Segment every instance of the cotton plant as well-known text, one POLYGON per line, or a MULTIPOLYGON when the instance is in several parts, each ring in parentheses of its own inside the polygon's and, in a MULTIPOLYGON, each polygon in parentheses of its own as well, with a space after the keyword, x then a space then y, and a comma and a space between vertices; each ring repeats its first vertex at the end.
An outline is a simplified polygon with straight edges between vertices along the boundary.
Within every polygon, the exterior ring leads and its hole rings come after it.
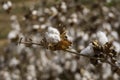
POLYGON ((10 13, 11 9, 13 5, 11 1, 7 0, 9 1, 5 1, 5 3, 3 0, 2 4, 2 8, 8 13, 10 13))
POLYGON ((96 40, 92 41, 87 47, 82 50, 81 50, 80 54, 81 54, 85 56, 85 54, 88 58, 88 56, 91 57, 89 56, 93 57, 90 59, 91 63, 95 65, 99 64, 103 62, 105 62, 109 64, 116 69, 119 70, 119 68, 117 64, 118 64, 118 63, 117 59, 116 61, 117 53, 118 52, 120 51, 117 49, 116 50, 116 46, 120 46, 116 43, 114 41, 113 43, 110 41, 108 39, 105 33, 101 31, 98 31, 96 34, 96 40), (115 49, 114 47, 115 45, 115 49))
MULTIPOLYGON (((75 26, 82 23, 82 21, 80 18, 85 19, 85 24, 87 20, 86 15, 90 13, 91 15, 91 11, 88 10, 90 9, 84 8, 83 9, 82 13, 85 15, 79 15, 82 12, 78 12, 78 14, 75 11, 73 14, 69 14, 72 16, 70 18, 64 14, 61 13, 67 13, 67 11, 69 11, 69 7, 68 10, 67 10, 67 6, 68 7, 66 3, 62 3, 61 6, 60 6, 63 12, 59 11, 58 7, 54 6, 49 8, 44 8, 42 13, 41 14, 39 19, 41 18, 40 22, 44 21, 38 25, 31 24, 33 25, 33 29, 36 30, 40 29, 42 30, 36 34, 41 34, 42 31, 42 33, 43 35, 36 36, 34 39, 33 36, 30 40, 26 40, 20 39, 19 43, 22 43, 29 46, 26 47, 31 47, 33 43, 33 45, 38 45, 44 47, 44 48, 54 52, 60 51, 59 50, 63 52, 63 53, 66 52, 63 57, 63 58, 66 57, 66 54, 71 53, 73 53, 69 59, 73 59, 74 55, 87 57, 88 58, 91 60, 91 63, 95 63, 93 64, 100 62, 100 63, 105 62, 111 64, 112 66, 115 65, 115 66, 114 67, 119 67, 117 66, 116 66, 116 62, 115 58, 117 53, 116 52, 116 51, 119 52, 118 48, 116 48, 120 46, 115 43, 112 43, 108 37, 109 36, 107 33, 107 37, 105 32, 99 31, 94 35, 93 36, 95 40, 91 41, 85 49, 84 46, 91 36, 83 31, 83 32, 77 28, 77 30, 74 29, 74 26, 70 26, 70 28, 69 27, 69 25, 73 24, 74 22, 75 26), (56 22, 57 20, 56 16, 61 20, 63 24, 65 23, 68 25, 66 31, 65 31, 61 32, 57 27, 58 26, 54 26, 53 20, 52 22, 51 18, 55 17, 56 21, 55 19, 56 22), (79 49, 82 51, 78 52, 77 51, 77 50, 72 51, 71 47, 72 48, 74 49, 72 42, 74 41, 76 37, 80 37, 79 36, 83 37, 80 40, 82 44, 77 44, 81 47, 82 45, 82 48, 79 49), (72 37, 71 38, 72 40, 69 39, 70 35, 69 33, 68 36, 66 32, 67 30, 71 33, 72 37), (46 15, 45 18, 42 14, 45 14, 43 13, 47 14, 48 19, 46 19, 46 15), (40 40, 39 40, 37 39, 41 37, 44 39, 40 40), (41 16, 44 18, 43 20, 41 17, 41 16), (48 21, 46 23, 45 20, 47 20, 48 21), (115 51, 114 49, 113 45, 114 47, 115 45, 115 51), (49 24, 49 25, 47 24, 48 22, 49 24), (48 26, 51 25, 53 26, 48 26), (71 28, 71 30, 68 29, 70 29, 71 28), (109 56, 109 60, 108 58, 109 56)), ((68 70, 71 70, 72 73, 76 72, 77 66, 78 66, 77 61, 67 61, 67 59, 62 61, 66 64, 65 68, 68 70), (70 67, 70 63, 73 65, 71 69, 70 67)), ((51 59, 48 59, 49 58, 43 56, 41 56, 41 60, 39 59, 43 64, 38 64, 42 71, 45 72, 46 68, 48 64, 51 59), (41 66, 41 65, 43 65, 42 69, 41 66), (44 71, 43 69, 44 67, 44 71)), ((56 64, 52 64, 50 63, 52 68, 56 70, 55 71, 61 74, 64 69, 60 66, 56 64)), ((108 23, 105 24, 104 23, 102 28, 103 28, 109 32, 113 31, 112 30, 112 28, 110 24, 108 23)), ((36 11, 33 11, 32 15, 34 15, 34 18, 37 14, 37 12, 36 11)), ((115 33, 110 34, 113 36, 117 34, 115 33)), ((43 47, 41 51, 40 49, 40 53, 42 54, 43 47)), ((78 73, 78 78, 81 77, 78 73)), ((30 51, 28 51, 28 53, 33 53, 30 51)), ((48 75, 50 73, 46 73, 47 76, 48 75)), ((85 76, 88 75, 86 72, 85 76)), ((104 11, 107 13, 107 12, 105 9, 104 11)), ((51 54, 49 55, 53 55, 55 54, 51 54)), ((83 24, 84 22, 84 20, 83 19, 83 24)), ((91 34, 93 33, 91 32, 90 32, 91 34)), ((57 56, 59 57, 58 54, 57 56)), ((58 60, 57 58, 56 61, 58 60)), ((96 13, 97 15, 97 12, 96 13)), ((99 21, 98 22, 99 24, 99 21)))
POLYGON ((31 46, 33 45, 31 44, 40 45, 47 49, 54 50, 52 51, 59 50, 65 50, 69 48, 71 46, 72 42, 71 43, 70 39, 67 34, 63 29, 63 32, 62 30, 60 34, 60 31, 58 29, 51 26, 48 26, 44 29, 43 30, 42 35, 43 39, 39 42, 41 43, 35 43, 31 40, 33 39, 28 40, 28 42, 24 42, 21 38, 19 42, 20 43, 21 43, 31 46))
POLYGON ((69 46, 71 46, 71 41, 69 41, 67 37, 68 35, 66 37, 66 32, 63 31, 61 34, 60 31, 56 28, 49 26, 47 28, 46 26, 44 33, 43 32, 44 36, 41 42, 42 43, 36 44, 38 43, 26 43, 21 41, 21 43, 30 44, 32 45, 33 44, 44 46, 44 48, 46 48, 52 50, 52 51, 61 50, 76 54, 82 56, 84 56, 90 58, 91 63, 95 64, 94 65, 98 64, 102 62, 105 62, 111 64, 116 68, 119 67, 116 64, 117 60, 115 59, 117 54, 117 52, 115 50, 114 46, 113 46, 111 41, 109 41, 105 33, 101 31, 98 31, 96 34, 96 40, 94 40, 90 43, 89 44, 86 48, 82 49, 79 54, 76 52, 69 49, 69 46))
MULTIPOLYGON (((100 31, 98 32, 97 32, 96 36, 98 41, 100 45, 103 45, 108 42, 108 39, 104 32, 100 31)), ((93 49, 94 46, 91 42, 87 47, 80 52, 81 54, 92 55, 94 54, 94 47, 93 49)))

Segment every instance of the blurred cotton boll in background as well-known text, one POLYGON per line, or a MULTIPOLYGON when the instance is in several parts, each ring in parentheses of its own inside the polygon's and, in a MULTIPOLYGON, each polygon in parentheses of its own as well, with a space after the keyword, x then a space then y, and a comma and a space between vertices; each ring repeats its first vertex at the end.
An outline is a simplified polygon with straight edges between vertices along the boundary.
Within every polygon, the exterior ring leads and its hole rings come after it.
POLYGON ((20 31, 20 25, 17 19, 17 16, 15 15, 13 15, 10 17, 11 23, 12 21, 11 25, 12 29, 19 31, 20 31))

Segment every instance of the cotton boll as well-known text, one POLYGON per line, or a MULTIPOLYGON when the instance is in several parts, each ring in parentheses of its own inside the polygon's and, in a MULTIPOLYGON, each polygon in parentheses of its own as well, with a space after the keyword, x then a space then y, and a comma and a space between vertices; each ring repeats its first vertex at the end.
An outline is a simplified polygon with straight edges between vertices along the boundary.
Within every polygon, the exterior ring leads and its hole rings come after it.
POLYGON ((119 43, 115 41, 113 43, 114 48, 115 46, 115 50, 118 54, 120 51, 120 43, 119 43))
POLYGON ((75 73, 75 80, 81 80, 81 75, 79 73, 75 73))
POLYGON ((17 46, 17 52, 18 54, 22 53, 22 52, 25 48, 25 44, 19 44, 19 46, 17 46))
POLYGON ((12 29, 19 31, 20 31, 20 25, 17 19, 16 15, 12 15, 10 18, 11 22, 12 21, 11 25, 12 29))
POLYGON ((51 34, 47 32, 45 33, 45 37, 47 41, 47 42, 52 43, 57 43, 61 40, 59 35, 53 34, 51 34))
POLYGON ((73 18, 72 20, 76 25, 78 23, 78 19, 77 18, 73 18))
POLYGON ((40 26, 36 24, 34 26, 33 24, 33 29, 37 29, 35 30, 39 29, 40 26))
POLYGON ((27 67, 27 71, 30 73, 27 73, 33 77, 36 77, 36 71, 35 66, 31 64, 32 65, 28 65, 27 67))
POLYGON ((112 29, 111 25, 108 23, 103 23, 103 25, 102 25, 104 29, 110 32, 112 29))
POLYGON ((46 34, 45 32, 45 37, 47 41, 47 42, 52 43, 57 43, 61 40, 59 31, 55 28, 51 27, 48 27, 46 34))
POLYGON ((114 38, 114 39, 118 40, 119 38, 118 33, 116 31, 112 31, 111 34, 114 38))
POLYGON ((109 77, 110 77, 112 73, 111 70, 111 66, 108 64, 104 63, 102 64, 103 70, 103 75, 102 75, 104 80, 105 80, 109 77))
POLYGON ((50 8, 53 14, 52 13, 53 16, 58 14, 58 12, 56 8, 54 7, 52 7, 50 8))
POLYGON ((71 72, 75 72, 77 68, 78 65, 77 64, 76 60, 72 60, 71 63, 71 72))
POLYGON ((47 32, 50 34, 55 34, 60 35, 59 31, 55 28, 49 26, 47 32))
POLYGON ((86 41, 89 39, 89 35, 88 34, 84 34, 82 37, 83 40, 86 41))
POLYGON ((107 14, 109 15, 108 16, 112 18, 115 18, 115 15, 111 12, 107 14))
POLYGON ((3 6, 2 6, 4 10, 7 10, 9 8, 7 4, 4 3, 3 6))
POLYGON ((20 62, 18 59, 14 58, 13 57, 10 61, 9 65, 11 66, 15 66, 19 64, 20 62))
POLYGON ((77 14, 75 13, 74 13, 70 16, 73 18, 77 18, 77 14))
POLYGON ((65 70, 69 70, 71 65, 71 62, 70 61, 66 61, 64 67, 65 70))
POLYGON ((64 12, 68 11, 67 10, 67 7, 65 2, 62 2, 61 4, 61 8, 63 11, 64 12))
POLYGON ((98 32, 97 33, 97 38, 100 44, 103 45, 107 42, 108 42, 108 39, 105 33, 100 31, 98 32))
POLYGON ((18 20, 17 19, 16 15, 12 15, 10 18, 11 22, 12 21, 18 20))
POLYGON ((120 78, 119 74, 115 73, 113 75, 113 80, 119 80, 119 76, 120 78))
POLYGON ((87 8, 84 8, 83 10, 83 14, 86 15, 91 11, 87 8))
POLYGON ((80 52, 80 54, 88 55, 93 56, 94 54, 93 45, 90 43, 87 47, 80 52))
POLYGON ((0 74, 1 78, 0 79, 7 80, 12 80, 10 74, 10 72, 6 71, 0 71, 0 74))
POLYGON ((37 15, 37 10, 33 10, 32 13, 32 15, 37 15))
POLYGON ((19 32, 14 30, 12 31, 8 34, 8 39, 11 39, 9 40, 16 38, 18 36, 19 32))
POLYGON ((56 74, 61 74, 63 72, 63 68, 59 65, 54 63, 51 63, 51 67, 58 73, 56 74))
POLYGON ((50 12, 51 12, 49 8, 45 8, 44 11, 44 13, 50 14, 50 12))
POLYGON ((9 7, 12 7, 12 2, 10 1, 8 1, 7 4, 9 7))
POLYGON ((66 17, 62 15, 62 16, 59 17, 62 22, 65 22, 66 21, 66 17))
POLYGON ((102 10, 104 13, 108 13, 109 12, 109 8, 105 6, 102 6, 102 10))
POLYGON ((111 0, 106 0, 107 3, 111 3, 113 1, 111 0))

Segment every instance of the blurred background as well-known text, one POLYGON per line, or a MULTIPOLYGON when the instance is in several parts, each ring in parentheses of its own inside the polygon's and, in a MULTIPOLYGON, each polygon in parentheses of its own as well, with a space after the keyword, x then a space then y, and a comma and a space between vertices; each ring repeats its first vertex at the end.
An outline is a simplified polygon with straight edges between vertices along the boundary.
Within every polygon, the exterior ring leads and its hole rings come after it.
POLYGON ((69 52, 59 51, 51 51, 39 46, 33 45, 27 45, 23 44, 17 45, 17 43, 21 37, 26 41, 30 41, 38 43, 42 40, 42 35, 45 29, 50 26, 54 27, 61 31, 65 29, 70 37, 69 38, 72 42, 71 50, 72 49, 74 49, 79 52, 80 50, 84 48, 93 40, 95 40, 96 36, 96 32, 101 31, 105 32, 109 40, 109 41, 113 41, 113 43, 114 47, 118 54, 116 55, 118 55, 116 59, 120 62, 120 0, 0 0, 0 80, 120 80, 120 74, 116 73, 111 67, 110 65, 105 63, 99 64, 92 63, 89 59, 71 54, 69 52))

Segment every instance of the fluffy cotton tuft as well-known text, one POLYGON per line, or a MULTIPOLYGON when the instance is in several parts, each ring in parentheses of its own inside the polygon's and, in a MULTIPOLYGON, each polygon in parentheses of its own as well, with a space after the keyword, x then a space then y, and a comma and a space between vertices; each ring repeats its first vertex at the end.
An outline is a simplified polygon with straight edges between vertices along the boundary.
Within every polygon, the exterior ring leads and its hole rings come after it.
POLYGON ((93 45, 90 43, 89 45, 80 52, 80 54, 89 55, 91 56, 94 55, 93 45))
POLYGON ((9 8, 7 4, 3 4, 3 9, 6 10, 9 8))
POLYGON ((7 4, 9 7, 12 7, 12 2, 10 1, 8 1, 7 4))
POLYGON ((45 32, 45 37, 47 41, 47 42, 52 43, 57 43, 61 40, 59 31, 57 29, 50 27, 48 27, 48 29, 46 33, 45 32))
POLYGON ((53 34, 60 35, 59 31, 55 28, 51 27, 48 27, 48 28, 47 32, 51 34, 53 34))
POLYGON ((8 34, 8 39, 11 39, 16 38, 19 33, 20 32, 14 30, 12 31, 8 34))
POLYGON ((115 50, 118 54, 120 51, 120 43, 119 43, 115 41, 113 43, 114 48, 115 46, 115 50))
POLYGON ((32 15, 37 15, 37 10, 33 10, 32 13, 32 15))
POLYGON ((108 42, 108 39, 105 33, 101 31, 97 32, 97 38, 100 44, 103 45, 107 42, 108 42))
POLYGON ((45 35, 47 42, 52 43, 57 43, 61 40, 59 35, 46 33, 45 35))

